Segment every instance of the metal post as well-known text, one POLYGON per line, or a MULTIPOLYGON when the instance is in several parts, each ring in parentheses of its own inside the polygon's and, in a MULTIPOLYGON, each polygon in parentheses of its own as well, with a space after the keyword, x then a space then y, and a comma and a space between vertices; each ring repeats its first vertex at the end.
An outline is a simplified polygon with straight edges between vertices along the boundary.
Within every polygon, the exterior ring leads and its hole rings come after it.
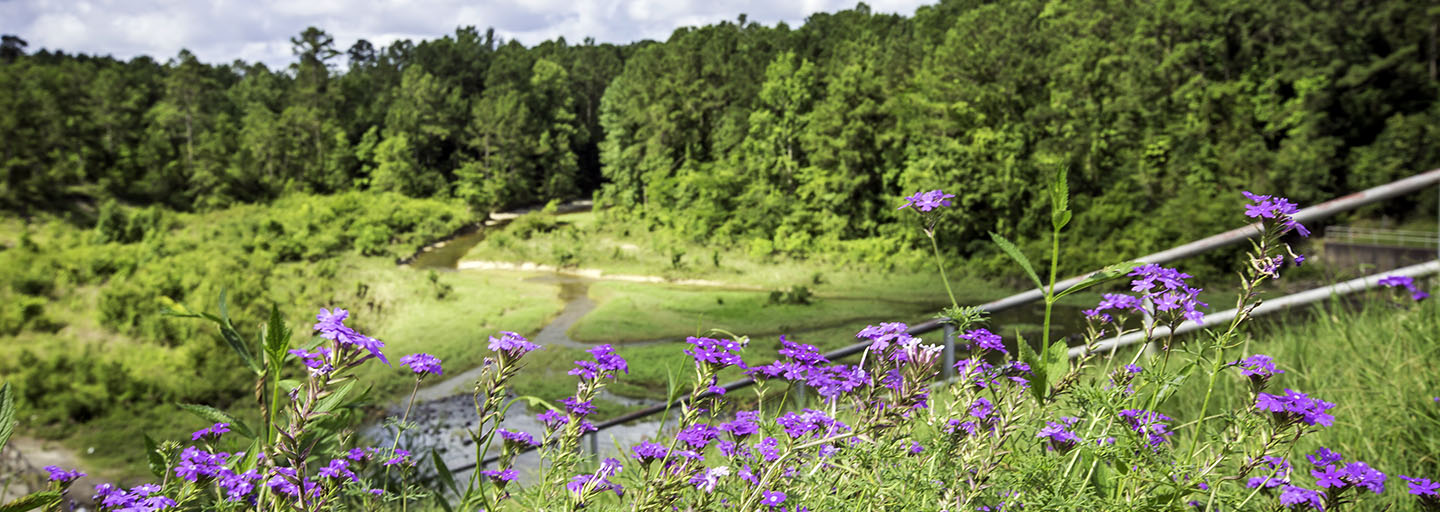
MULTIPOLYGON (((1151 332, 1155 320, 1150 312, 1154 307, 1153 302, 1148 299, 1144 299, 1142 306, 1142 332, 1151 332)), ((1157 355, 1161 352, 1160 339, 1156 339, 1144 347, 1144 353, 1147 360, 1157 355)))
POLYGON ((954 376, 954 364, 956 363, 955 342, 955 327, 948 323, 944 325, 944 336, 943 353, 944 367, 942 370, 942 378, 948 380, 954 376))
POLYGON ((598 447, 598 436, 599 432, 598 430, 589 434, 589 443, 591 454, 595 456, 598 461, 600 457, 600 453, 598 447))
POLYGON ((791 386, 795 386, 795 398, 797 406, 801 407, 805 406, 806 398, 805 386, 804 382, 796 381, 792 381, 791 386))

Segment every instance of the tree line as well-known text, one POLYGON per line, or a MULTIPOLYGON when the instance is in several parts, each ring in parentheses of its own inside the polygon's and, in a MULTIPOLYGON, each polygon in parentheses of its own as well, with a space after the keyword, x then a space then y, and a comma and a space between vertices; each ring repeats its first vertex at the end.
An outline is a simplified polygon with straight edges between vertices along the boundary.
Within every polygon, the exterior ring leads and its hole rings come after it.
MULTIPOLYGON (((1229 225, 1242 188, 1283 195, 1307 204, 1440 165, 1437 43, 1440 9, 1404 0, 1323 2, 1163 1, 1146 3, 946 0, 906 16, 874 13, 867 6, 811 16, 799 27, 761 25, 744 18, 676 31, 664 42, 571 45, 561 38, 530 47, 467 27, 442 38, 377 47, 363 40, 341 52, 326 32, 313 27, 291 39, 296 61, 283 71, 252 63, 206 64, 184 51, 163 64, 145 56, 126 61, 44 50, 27 54, 22 40, 8 35, 0 57, 0 206, 13 210, 48 209, 105 198, 191 210, 268 200, 292 191, 325 193, 362 188, 462 199, 478 211, 592 194, 614 213, 688 236, 800 255, 822 248, 914 243, 919 233, 895 208, 899 195, 940 186, 958 195, 945 243, 957 255, 983 254, 988 230, 1035 242, 1043 237, 1046 204, 1035 185, 1061 167, 1070 173, 1085 264, 1133 255, 1229 225)), ((1400 214, 1421 204, 1403 202, 1387 207, 1400 214)))

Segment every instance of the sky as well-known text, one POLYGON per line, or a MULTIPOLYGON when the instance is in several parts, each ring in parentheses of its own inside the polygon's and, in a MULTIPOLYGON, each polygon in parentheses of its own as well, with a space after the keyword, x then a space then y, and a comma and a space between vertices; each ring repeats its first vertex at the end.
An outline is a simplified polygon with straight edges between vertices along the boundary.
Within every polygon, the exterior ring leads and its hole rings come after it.
MULTIPOLYGON (((647 39, 664 41, 674 29, 736 19, 744 12, 750 21, 771 25, 783 21, 796 28, 812 13, 838 11, 856 6, 856 0, 373 0, 366 2, 351 0, 0 0, 0 34, 14 34, 29 42, 28 53, 44 48, 72 53, 108 54, 121 59, 147 54, 164 63, 185 47, 205 62, 228 63, 236 59, 284 67, 293 61, 289 39, 313 24, 331 34, 341 52, 361 38, 381 47, 399 39, 434 39, 451 33, 459 26, 493 27, 500 36, 529 46, 561 36, 575 45, 592 36, 598 42, 625 43, 647 39)), ((936 0, 869 0, 871 11, 912 15, 917 7, 936 0)))

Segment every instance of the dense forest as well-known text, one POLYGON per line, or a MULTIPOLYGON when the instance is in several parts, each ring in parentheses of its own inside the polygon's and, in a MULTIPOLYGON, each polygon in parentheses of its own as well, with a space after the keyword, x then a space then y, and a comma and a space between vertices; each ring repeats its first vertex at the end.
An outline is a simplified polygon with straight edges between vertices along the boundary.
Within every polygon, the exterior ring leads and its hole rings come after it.
MULTIPOLYGON (((425 331, 444 330, 453 342, 433 351, 458 365, 476 355, 463 347, 483 329, 539 329, 557 306, 528 284, 497 292, 490 281, 420 279, 393 261, 496 210, 577 198, 596 198, 602 225, 634 235, 707 244, 759 262, 824 258, 859 269, 890 265, 930 249, 899 197, 939 187, 956 195, 939 246, 971 276, 1009 270, 985 233, 998 230, 1036 256, 1048 245, 1048 205, 1039 185, 1058 169, 1068 169, 1074 211, 1063 272, 1081 271, 1235 226, 1243 189, 1286 196, 1303 205, 1440 166, 1440 8, 1405 0, 1080 2, 946 0, 906 16, 874 13, 867 6, 813 15, 798 27, 734 21, 676 30, 668 40, 614 45, 556 40, 529 47, 468 26, 438 39, 338 47, 332 35, 314 26, 291 38, 295 61, 282 70, 250 62, 208 63, 183 50, 173 57, 114 58, 31 48, 23 34, 4 35, 0 52, 0 373, 17 385, 34 427, 51 436, 88 435, 104 456, 135 457, 110 440, 133 437, 137 424, 176 429, 171 410, 144 405, 185 401, 221 406, 245 399, 243 373, 200 323, 158 314, 178 304, 212 312, 222 290, 236 319, 264 318, 274 303, 289 311, 345 303, 397 349, 435 343, 425 331), (484 322, 472 321, 485 298, 497 303, 484 322), (418 316, 407 303, 447 313, 418 316)), ((1398 217, 1435 210, 1435 195, 1425 194, 1363 212, 1398 217)), ((1234 268, 1220 255, 1186 268, 1234 268)), ((716 268, 723 251, 706 247, 716 268)))
POLYGON ((1040 239, 1044 205, 1033 184, 1059 167, 1069 168, 1078 204, 1080 237, 1121 241, 1088 251, 1086 265, 1132 255, 1222 227, 1216 211, 1239 204, 1237 189, 1254 188, 1309 203, 1440 165, 1440 83, 1436 77, 1438 8, 1408 1, 1266 2, 1223 1, 1142 3, 948 0, 905 16, 872 13, 868 6, 810 17, 798 28, 739 20, 676 30, 667 41, 622 45, 549 41, 529 48, 468 26, 439 39, 377 47, 363 40, 344 50, 318 27, 291 38, 296 61, 284 70, 243 62, 205 64, 184 50, 162 63, 148 56, 126 60, 27 49, 23 36, 5 36, 0 75, 0 207, 27 214, 38 210, 91 211, 104 200, 193 211, 270 200, 292 192, 329 193, 360 188, 463 200, 478 212, 594 194, 616 214, 646 220, 653 228, 795 256, 839 249, 877 256, 917 235, 897 220, 896 196, 918 189, 948 186, 960 197, 949 249, 960 257, 986 251, 983 233, 994 229, 1023 240, 1040 239))

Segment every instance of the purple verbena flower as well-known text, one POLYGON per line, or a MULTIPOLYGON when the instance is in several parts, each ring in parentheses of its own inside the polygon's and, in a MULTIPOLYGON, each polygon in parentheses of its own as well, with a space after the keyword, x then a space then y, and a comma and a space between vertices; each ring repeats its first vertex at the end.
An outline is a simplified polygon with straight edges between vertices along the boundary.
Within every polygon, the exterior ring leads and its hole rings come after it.
POLYGON ((987 350, 992 350, 1003 353, 1008 355, 1008 350, 1006 350, 1001 337, 983 328, 978 328, 957 336, 957 338, 970 341, 972 350, 977 347, 980 351, 987 350))
POLYGON ((1284 396, 1265 393, 1258 393, 1255 407, 1260 410, 1274 413, 1275 418, 1282 423, 1301 422, 1311 426, 1315 425, 1332 426, 1334 418, 1326 412, 1336 405, 1286 388, 1284 396))
POLYGON ((205 438, 218 439, 222 434, 230 432, 229 423, 216 423, 209 427, 196 431, 192 433, 192 441, 198 440, 205 438))
POLYGON ((1282 197, 1254 194, 1247 191, 1241 193, 1254 203, 1246 205, 1245 215, 1252 218, 1263 218, 1276 220, 1286 227, 1286 231, 1294 230, 1303 237, 1308 237, 1310 231, 1291 217, 1299 211, 1298 205, 1282 197))
POLYGON ((1307 455, 1307 460, 1317 467, 1321 467, 1343 461, 1343 457, 1340 453, 1332 451, 1324 447, 1319 447, 1315 453, 1311 455, 1307 455))
POLYGON ((1440 497, 1440 482, 1434 482, 1425 478, 1410 477, 1405 475, 1400 475, 1397 477, 1408 482, 1408 493, 1412 495, 1426 497, 1440 497))
POLYGON ((911 196, 905 197, 906 202, 897 209, 903 209, 912 205, 922 212, 928 212, 936 208, 943 206, 951 206, 950 198, 954 198, 955 194, 945 194, 941 189, 938 189, 926 192, 917 192, 911 196))
POLYGON ((767 490, 762 492, 760 503, 762 505, 768 506, 773 508, 781 505, 785 501, 787 497, 785 493, 778 491, 767 490))
POLYGON ((1041 429, 1036 436, 1038 438, 1046 438, 1050 441, 1047 446, 1047 450, 1053 450, 1064 453, 1075 447, 1081 440, 1077 435, 1068 430, 1079 419, 1071 417, 1062 418, 1062 422, 1047 422, 1047 426, 1041 429))
POLYGON ((404 356, 400 359, 401 366, 409 366, 413 372, 422 376, 428 374, 442 375, 441 359, 429 354, 423 353, 417 353, 404 356))
POLYGON ((1321 493, 1313 490, 1295 486, 1286 486, 1282 491, 1279 500, 1281 504, 1288 508, 1294 508, 1295 505, 1302 505, 1318 511, 1323 511, 1324 507, 1321 493))
POLYGON ((643 464, 647 464, 652 461, 663 459, 667 456, 667 450, 666 446, 658 443, 650 442, 642 442, 632 448, 633 456, 643 464))
POLYGON ((501 331, 501 338, 489 337, 489 343, 488 348, 493 351, 506 354, 512 359, 516 359, 530 352, 541 348, 540 346, 530 342, 525 338, 517 333, 508 331, 501 331))
POLYGON ((56 482, 62 484, 67 484, 87 474, 76 470, 66 470, 54 465, 43 467, 49 474, 49 481, 56 482))

